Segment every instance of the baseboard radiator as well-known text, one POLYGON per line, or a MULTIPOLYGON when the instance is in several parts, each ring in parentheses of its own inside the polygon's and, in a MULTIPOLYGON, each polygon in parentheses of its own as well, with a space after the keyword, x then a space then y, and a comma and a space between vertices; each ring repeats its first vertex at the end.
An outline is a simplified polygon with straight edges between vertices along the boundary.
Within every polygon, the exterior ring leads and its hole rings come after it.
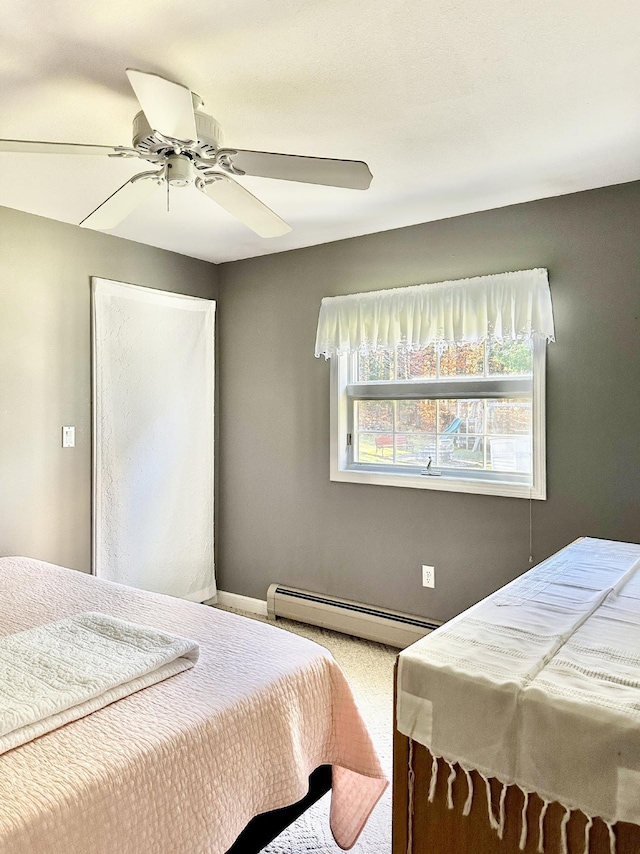
POLYGON ((267 591, 267 606, 269 616, 273 618, 281 617, 334 630, 339 632, 401 648, 405 648, 440 626, 439 622, 399 612, 302 590, 278 584, 272 584, 267 591))

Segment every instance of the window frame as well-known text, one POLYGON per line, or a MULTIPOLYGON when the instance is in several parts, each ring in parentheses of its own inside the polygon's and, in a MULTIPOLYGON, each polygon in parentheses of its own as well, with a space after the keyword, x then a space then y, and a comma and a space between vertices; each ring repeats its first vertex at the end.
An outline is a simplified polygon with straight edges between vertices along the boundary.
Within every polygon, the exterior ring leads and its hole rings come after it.
POLYGON ((546 340, 536 337, 533 342, 532 378, 511 377, 469 377, 411 381, 402 380, 361 383, 349 383, 350 362, 357 358, 357 353, 331 357, 330 380, 330 481, 392 486, 542 500, 546 500, 546 425, 545 402, 546 368, 546 340), (387 400, 418 399, 452 399, 451 394, 460 399, 487 398, 531 391, 532 399, 532 484, 523 484, 518 476, 507 473, 440 468, 432 465, 432 471, 440 472, 439 476, 419 474, 405 466, 397 466, 353 463, 347 437, 353 434, 353 403, 356 386, 358 391, 357 399, 387 400))

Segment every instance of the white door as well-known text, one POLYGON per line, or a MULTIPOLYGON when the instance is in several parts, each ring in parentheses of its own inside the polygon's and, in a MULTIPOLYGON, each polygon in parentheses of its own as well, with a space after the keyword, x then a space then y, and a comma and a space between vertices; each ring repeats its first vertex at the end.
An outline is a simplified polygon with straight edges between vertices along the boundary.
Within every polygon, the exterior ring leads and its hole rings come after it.
POLYGON ((213 597, 216 592, 214 569, 214 301, 93 278, 93 571, 98 577, 199 602, 213 597))

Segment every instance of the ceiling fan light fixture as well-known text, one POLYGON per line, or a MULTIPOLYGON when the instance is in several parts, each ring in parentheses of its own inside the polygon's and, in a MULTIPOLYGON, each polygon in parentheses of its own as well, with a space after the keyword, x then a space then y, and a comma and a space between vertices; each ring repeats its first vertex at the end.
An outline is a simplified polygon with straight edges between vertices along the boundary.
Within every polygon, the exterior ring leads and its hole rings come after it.
POLYGON ((193 183, 195 178, 193 160, 185 154, 174 154, 167 157, 165 177, 167 181, 171 186, 182 187, 187 186, 193 183))

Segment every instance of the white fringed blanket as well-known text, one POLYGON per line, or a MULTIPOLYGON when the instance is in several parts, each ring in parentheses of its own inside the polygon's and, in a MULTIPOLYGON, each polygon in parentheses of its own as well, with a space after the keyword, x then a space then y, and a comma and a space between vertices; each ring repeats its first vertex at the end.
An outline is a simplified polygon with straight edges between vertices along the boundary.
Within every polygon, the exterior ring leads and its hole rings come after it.
POLYGON ((192 667, 199 656, 198 644, 190 640, 99 613, 87 612, 0 638, 0 754, 108 705, 113 702, 192 667))
MULTIPOLYGON (((504 787, 515 784, 526 794, 522 819, 521 849, 525 847, 529 831, 538 833, 538 851, 544 851, 544 812, 536 829, 526 828, 527 795, 536 792, 546 804, 557 800, 566 810, 561 829, 561 848, 567 852, 566 824, 572 809, 604 820, 609 828, 611 851, 615 851, 615 822, 640 822, 640 545, 585 538, 552 557, 400 654, 398 676, 398 728, 403 734, 426 746, 433 755, 450 763, 449 790, 451 794, 456 762, 465 771, 477 770, 485 779, 496 778, 504 785, 497 818, 488 804, 489 820, 500 836, 504 828, 504 787)), ((470 785, 464 812, 468 814, 473 793, 470 785)), ((585 830, 585 851, 589 849, 590 820, 585 830)), ((430 796, 435 792, 435 773, 430 796)))

